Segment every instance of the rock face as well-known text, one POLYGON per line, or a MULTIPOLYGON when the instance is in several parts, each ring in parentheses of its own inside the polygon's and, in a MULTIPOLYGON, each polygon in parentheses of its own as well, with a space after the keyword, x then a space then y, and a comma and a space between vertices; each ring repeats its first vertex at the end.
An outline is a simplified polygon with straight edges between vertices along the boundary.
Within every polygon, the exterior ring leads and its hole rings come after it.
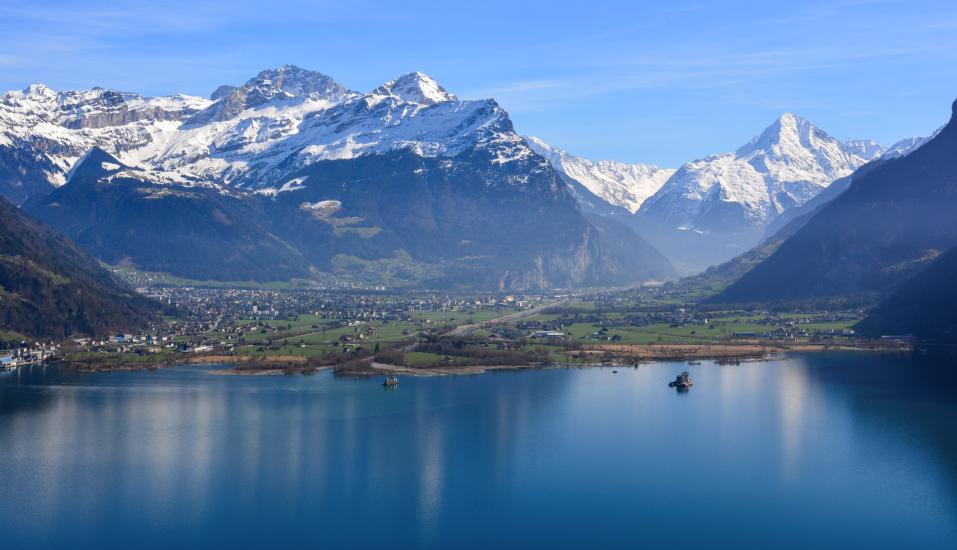
POLYGON ((777 251, 717 297, 721 301, 764 301, 866 293, 885 293, 928 265, 941 253, 957 245, 957 141, 957 122, 953 119, 932 139, 904 157, 891 158, 856 174, 847 190, 815 213, 799 231, 782 244, 777 251))
POLYGON ((259 281, 313 278, 320 273, 351 281, 434 287, 465 287, 487 289, 538 289, 594 284, 624 284, 642 280, 664 280, 675 274, 665 258, 625 227, 608 220, 584 216, 548 164, 538 156, 508 166, 491 164, 487 152, 460 156, 454 161, 423 158, 406 151, 316 163, 302 170, 288 185, 246 193, 223 193, 221 189, 163 181, 154 173, 129 167, 97 148, 81 160, 68 183, 29 207, 37 215, 65 231, 103 260, 200 280, 259 281), (521 178, 521 185, 509 185, 511 178, 521 178))
POLYGON ((837 179, 846 176, 865 163, 865 159, 856 155, 848 145, 833 138, 806 120, 786 113, 756 137, 733 153, 711 156, 684 165, 651 197, 644 202, 636 215, 641 234, 668 256, 683 273, 693 273, 727 260, 759 243, 767 225, 783 212, 808 201, 837 179))
POLYGON ((477 288, 536 289, 668 278, 674 274, 668 261, 624 226, 583 216, 556 173, 537 155, 509 164, 492 164, 489 152, 475 151, 458 156, 454 163, 438 159, 424 159, 403 151, 351 160, 318 163, 303 171, 303 189, 278 194, 274 203, 284 220, 298 219, 299 226, 290 237, 308 258, 321 258, 335 267, 359 250, 366 250, 369 258, 381 261, 393 258, 399 249, 425 268, 442 267, 429 284, 437 286, 465 285, 477 288), (330 231, 329 241, 324 243, 295 237, 330 231), (335 205, 335 212, 307 209, 311 205, 335 205), (503 184, 521 176, 521 186, 503 184), (343 174, 350 174, 346 184, 343 174))
POLYGON ((0 330, 34 338, 62 338, 74 335, 104 335, 117 330, 130 330, 147 325, 158 307, 117 281, 90 256, 65 237, 24 213, 0 197, 0 330))
POLYGON ((41 87, 6 94, 0 109, 0 143, 23 155, 3 157, 21 177, 6 182, 7 190, 39 216, 63 230, 102 259, 198 279, 267 280, 295 277, 356 277, 364 281, 522 289, 591 284, 624 284, 673 276, 669 262, 625 226, 584 212, 559 174, 515 132, 507 113, 493 100, 462 101, 422 73, 408 73, 365 94, 353 92, 322 73, 287 66, 264 71, 241 86, 220 86, 209 99, 185 97, 153 98, 103 91, 56 93, 41 87))
POLYGON ((221 192, 211 187, 181 185, 162 181, 146 170, 132 169, 96 147, 79 161, 68 182, 44 198, 26 205, 33 214, 66 233, 85 249, 109 264, 128 266, 202 280, 288 280, 293 277, 306 277, 309 273, 298 254, 257 221, 262 218, 257 202, 221 192))
POLYGON ((189 120, 190 124, 203 124, 213 121, 223 121, 233 119, 245 110, 261 106, 268 103, 307 99, 327 102, 333 105, 359 94, 350 91, 330 77, 318 72, 306 70, 292 65, 286 65, 276 69, 264 70, 241 87, 221 86, 210 96, 215 102, 189 120))

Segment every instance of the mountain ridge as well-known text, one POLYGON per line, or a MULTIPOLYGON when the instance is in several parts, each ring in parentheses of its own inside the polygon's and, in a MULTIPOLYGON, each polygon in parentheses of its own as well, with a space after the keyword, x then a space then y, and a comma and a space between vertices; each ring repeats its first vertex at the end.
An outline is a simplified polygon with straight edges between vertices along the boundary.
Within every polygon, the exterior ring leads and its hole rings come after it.
POLYGON ((854 178, 848 189, 823 207, 773 254, 716 297, 714 301, 741 302, 812 298, 869 292, 886 293, 931 263, 940 253, 957 245, 957 219, 952 215, 957 209, 957 154, 957 101, 952 106, 952 116, 948 124, 931 139, 905 156, 889 158, 854 178))
POLYGON ((537 137, 529 136, 527 139, 532 150, 549 160, 555 169, 585 186, 591 193, 612 205, 626 209, 634 214, 644 201, 655 193, 676 170, 650 164, 632 164, 608 160, 590 160, 549 145, 537 137))
POLYGON ((655 194, 646 200, 635 215, 641 232, 659 249, 670 251, 672 261, 686 273, 696 272, 729 259, 758 244, 765 227, 785 210, 808 201, 838 178, 846 176, 865 163, 863 159, 852 154, 845 145, 805 119, 786 112, 748 142, 733 152, 710 156, 687 163, 678 169, 655 194))
POLYGON ((557 173, 537 154, 510 163, 496 163, 493 151, 477 148, 450 159, 420 157, 408 150, 314 163, 298 171, 286 186, 250 191, 181 183, 143 169, 128 166, 99 148, 91 151, 73 171, 68 183, 41 200, 27 204, 31 212, 64 231, 105 261, 197 279, 266 281, 330 276, 373 283, 440 287, 464 285, 476 288, 539 289, 586 284, 625 284, 673 277, 671 265, 653 248, 616 221, 584 216, 557 173))

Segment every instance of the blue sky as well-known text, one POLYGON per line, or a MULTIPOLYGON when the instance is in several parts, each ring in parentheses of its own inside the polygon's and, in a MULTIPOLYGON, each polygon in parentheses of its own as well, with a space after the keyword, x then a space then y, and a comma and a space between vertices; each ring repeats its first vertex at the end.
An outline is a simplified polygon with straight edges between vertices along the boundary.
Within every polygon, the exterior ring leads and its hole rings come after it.
POLYGON ((165 2, 6 2, 0 4, 0 89, 19 89, 38 81, 60 90, 100 86, 153 95, 181 92, 205 96, 221 83, 240 84, 263 68, 292 63, 329 74, 354 90, 366 91, 400 74, 418 69, 431 75, 446 88, 464 98, 493 97, 510 112, 517 129, 584 156, 674 166, 704 155, 735 149, 786 110, 807 117, 838 138, 871 137, 887 144, 900 138, 927 134, 947 120, 957 89, 957 2, 891 0, 670 2, 526 2, 489 0, 466 2, 385 2, 336 0, 208 3, 197 0, 165 2))

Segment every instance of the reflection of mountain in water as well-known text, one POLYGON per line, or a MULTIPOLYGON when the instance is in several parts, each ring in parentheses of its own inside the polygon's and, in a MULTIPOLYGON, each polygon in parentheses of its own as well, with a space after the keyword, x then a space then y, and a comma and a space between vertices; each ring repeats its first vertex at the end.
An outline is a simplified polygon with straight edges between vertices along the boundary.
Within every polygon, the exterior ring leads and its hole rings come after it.
MULTIPOLYGON (((805 372, 809 382, 831 396, 838 396, 849 409, 850 419, 867 428, 869 437, 882 439, 882 448, 904 468, 913 463, 913 453, 927 454, 947 483, 947 487, 940 487, 940 494, 926 496, 948 500, 957 523, 957 373, 947 358, 903 355, 853 354, 827 354, 806 362, 805 372)), ((896 476, 900 472, 888 472, 888 476, 896 476)))
POLYGON ((335 380, 328 372, 308 377, 214 376, 201 367, 180 367, 153 372, 78 374, 49 369, 27 370, 19 382, 0 378, 0 438, 6 474, 0 478, 0 529, 12 548, 45 539, 51 543, 118 547, 131 541, 252 546, 441 546, 490 545, 502 540, 557 546, 611 545, 617 539, 662 546, 674 542, 671 521, 679 516, 695 527, 681 534, 687 545, 771 545, 796 518, 817 527, 795 535, 795 546, 911 541, 924 546, 949 542, 955 501, 953 427, 953 377, 907 358, 841 354, 798 357, 775 363, 746 363, 736 366, 658 364, 637 368, 521 371, 459 377, 403 378, 397 391, 384 392, 379 380, 335 380), (679 397, 665 384, 684 369, 696 380, 693 391, 679 397), (937 377, 939 387, 927 386, 928 377, 937 377))

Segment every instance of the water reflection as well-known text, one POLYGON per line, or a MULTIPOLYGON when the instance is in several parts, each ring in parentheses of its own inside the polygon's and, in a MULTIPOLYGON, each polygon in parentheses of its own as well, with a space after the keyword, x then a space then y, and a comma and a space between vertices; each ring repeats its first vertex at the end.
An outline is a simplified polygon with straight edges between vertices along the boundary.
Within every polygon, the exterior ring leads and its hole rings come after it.
POLYGON ((783 454, 781 466, 783 478, 788 485, 798 481, 799 468, 801 464, 801 453, 806 433, 806 419, 809 414, 808 407, 815 407, 806 375, 807 367, 801 359, 797 359, 786 368, 780 370, 777 377, 777 388, 779 404, 781 448, 783 454))
MULTIPOLYGON (((797 524, 815 524, 818 530, 793 536, 793 545, 891 543, 910 539, 932 544, 954 542, 957 414, 952 393, 929 389, 901 358, 862 361, 844 356, 815 356, 734 366, 663 364, 640 369, 572 369, 406 380, 394 391, 383 391, 379 380, 335 380, 327 373, 309 377, 214 376, 203 368, 179 368, 156 372, 80 375, 43 368, 0 379, 0 440, 7 475, 0 477, 0 526, 13 543, 159 547, 174 544, 299 545, 409 545, 432 546, 501 544, 602 545, 625 541, 654 545, 669 543, 675 516, 692 525, 682 536, 686 544, 780 544, 781 530, 797 524), (666 383, 684 369, 696 380, 691 392, 676 394, 666 383)), ((936 378, 957 389, 953 374, 936 378)))

